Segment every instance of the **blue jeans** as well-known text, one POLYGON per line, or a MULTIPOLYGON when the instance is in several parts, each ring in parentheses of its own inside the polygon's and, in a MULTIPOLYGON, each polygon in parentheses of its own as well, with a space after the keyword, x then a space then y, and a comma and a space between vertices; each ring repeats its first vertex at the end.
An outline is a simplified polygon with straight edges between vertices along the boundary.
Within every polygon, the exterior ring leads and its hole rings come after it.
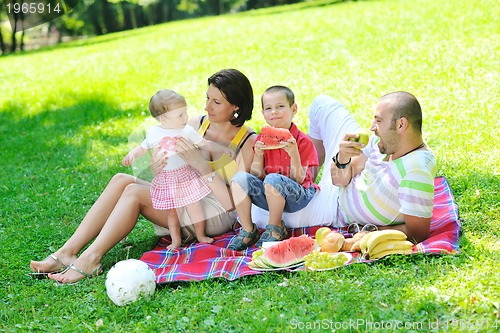
POLYGON ((268 211, 269 209, 265 193, 264 184, 268 184, 274 187, 281 195, 285 200, 284 212, 291 213, 298 211, 306 207, 315 194, 316 190, 312 185, 307 189, 293 180, 280 174, 275 173, 269 174, 262 180, 246 172, 238 172, 230 181, 237 183, 250 198, 255 205, 263 209, 268 211))

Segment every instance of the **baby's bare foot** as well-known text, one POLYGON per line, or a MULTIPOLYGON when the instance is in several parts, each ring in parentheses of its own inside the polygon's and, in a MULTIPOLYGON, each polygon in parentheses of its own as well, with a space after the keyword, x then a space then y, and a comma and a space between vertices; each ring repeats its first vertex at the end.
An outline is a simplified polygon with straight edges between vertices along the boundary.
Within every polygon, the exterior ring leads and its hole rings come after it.
POLYGON ((172 242, 171 244, 167 246, 167 249, 172 250, 176 249, 180 247, 181 247, 181 242, 172 242))
POLYGON ((198 242, 203 243, 208 243, 210 244, 214 242, 214 239, 210 237, 206 236, 200 236, 202 237, 197 237, 198 242))

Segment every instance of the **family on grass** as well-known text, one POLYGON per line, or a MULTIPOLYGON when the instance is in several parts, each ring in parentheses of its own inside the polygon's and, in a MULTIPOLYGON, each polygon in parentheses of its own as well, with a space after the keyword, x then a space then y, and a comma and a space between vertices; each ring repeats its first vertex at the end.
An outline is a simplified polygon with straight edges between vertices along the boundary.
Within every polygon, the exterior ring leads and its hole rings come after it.
POLYGON ((233 230, 237 222, 241 227, 227 248, 240 252, 253 244, 288 238, 288 228, 323 225, 337 227, 372 224, 381 229, 388 228, 402 230, 413 242, 420 242, 429 237, 434 194, 435 158, 422 139, 422 111, 419 103, 413 94, 401 91, 383 95, 376 105, 370 129, 373 133, 366 145, 350 140, 358 137, 359 125, 341 103, 328 96, 320 96, 314 99, 309 111, 309 130, 306 136, 292 120, 299 111, 292 90, 283 86, 271 86, 261 96, 262 115, 268 125, 289 130, 292 138, 281 142, 279 149, 267 149, 259 135, 245 124, 251 117, 254 106, 253 89, 247 77, 237 69, 224 69, 209 77, 206 95, 205 114, 188 119, 185 98, 170 90, 160 90, 150 99, 149 108, 152 116, 158 120, 158 125, 149 130, 144 141, 125 156, 122 163, 127 166, 151 149, 151 168, 156 176, 151 183, 127 174, 116 174, 90 209, 74 233, 62 247, 42 261, 30 261, 31 269, 61 283, 71 283, 101 273, 101 258, 133 229, 140 214, 152 222, 158 235, 171 235, 171 251, 196 239, 200 242, 213 242, 213 237, 233 230), (316 180, 320 166, 324 166, 322 176, 316 180))

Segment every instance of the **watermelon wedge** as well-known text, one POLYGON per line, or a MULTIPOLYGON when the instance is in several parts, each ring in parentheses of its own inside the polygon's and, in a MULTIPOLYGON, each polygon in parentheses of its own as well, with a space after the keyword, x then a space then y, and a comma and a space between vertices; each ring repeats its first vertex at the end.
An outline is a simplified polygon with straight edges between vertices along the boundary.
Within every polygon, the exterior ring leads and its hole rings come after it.
POLYGON ((281 142, 286 141, 292 138, 292 135, 287 129, 270 126, 264 126, 261 131, 260 141, 261 141, 266 145, 266 149, 278 149, 283 147, 283 143, 282 145, 281 142))
POLYGON ((315 240, 306 235, 303 235, 287 239, 264 250, 264 253, 258 258, 269 267, 287 267, 303 261, 305 256, 312 252, 315 248, 315 240))

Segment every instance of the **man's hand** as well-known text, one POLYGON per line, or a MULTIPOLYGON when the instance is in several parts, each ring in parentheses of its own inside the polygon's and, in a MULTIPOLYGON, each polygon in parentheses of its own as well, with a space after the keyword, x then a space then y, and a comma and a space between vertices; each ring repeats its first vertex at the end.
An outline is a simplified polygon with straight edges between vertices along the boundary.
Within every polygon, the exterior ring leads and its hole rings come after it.
POLYGON ((358 138, 358 134, 354 133, 347 133, 339 145, 339 150, 337 160, 340 164, 344 164, 348 163, 351 159, 353 157, 361 155, 362 153, 361 149, 365 147, 365 145, 354 141, 350 141, 351 138, 358 138))

